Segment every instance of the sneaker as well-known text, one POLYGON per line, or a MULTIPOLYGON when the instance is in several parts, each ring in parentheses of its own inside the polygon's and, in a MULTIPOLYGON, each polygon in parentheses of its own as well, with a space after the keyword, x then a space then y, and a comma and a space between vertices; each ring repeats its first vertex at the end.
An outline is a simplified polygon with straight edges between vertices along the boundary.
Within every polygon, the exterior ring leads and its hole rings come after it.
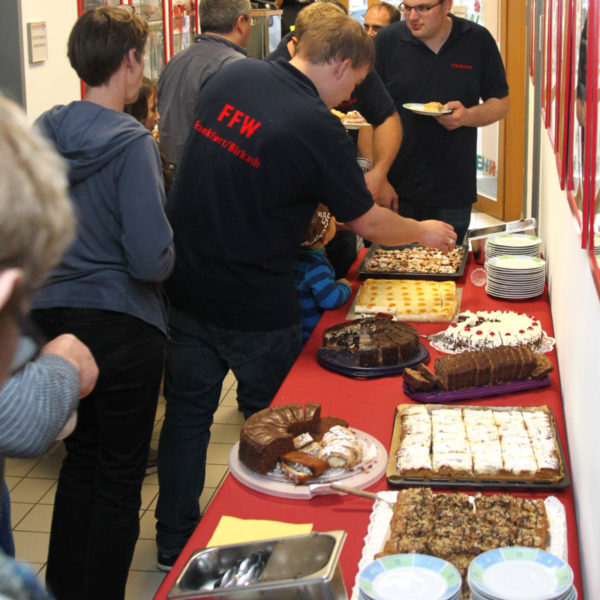
POLYGON ((169 555, 158 552, 157 561, 157 566, 159 570, 167 572, 171 570, 179 555, 169 555))

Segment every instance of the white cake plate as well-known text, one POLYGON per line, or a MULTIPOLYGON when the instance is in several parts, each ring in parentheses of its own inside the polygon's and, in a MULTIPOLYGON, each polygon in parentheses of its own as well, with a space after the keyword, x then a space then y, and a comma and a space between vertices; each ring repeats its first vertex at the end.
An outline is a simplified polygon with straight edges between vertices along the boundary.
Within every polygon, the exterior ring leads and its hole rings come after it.
POLYGON ((271 495, 288 498, 308 500, 318 495, 342 493, 330 488, 329 483, 341 481, 347 486, 363 489, 373 484, 385 474, 388 458, 386 449, 376 438, 364 432, 353 428, 354 433, 365 443, 374 445, 376 453, 375 458, 366 468, 343 472, 339 469, 326 471, 322 476, 314 479, 310 485, 297 485, 290 481, 268 475, 262 475, 251 470, 241 463, 238 456, 239 441, 232 447, 229 456, 229 467, 232 474, 241 483, 254 490, 271 495))

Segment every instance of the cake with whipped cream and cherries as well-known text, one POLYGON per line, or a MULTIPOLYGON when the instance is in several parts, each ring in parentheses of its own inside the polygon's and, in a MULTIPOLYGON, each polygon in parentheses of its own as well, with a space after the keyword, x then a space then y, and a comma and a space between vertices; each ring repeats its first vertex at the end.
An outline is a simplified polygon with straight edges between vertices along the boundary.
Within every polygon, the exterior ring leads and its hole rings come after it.
POLYGON ((442 344, 452 351, 459 352, 466 350, 480 350, 505 346, 527 346, 533 351, 541 350, 544 338, 544 333, 539 320, 526 314, 509 311, 482 311, 472 312, 467 310, 458 315, 457 322, 450 325, 439 338, 442 344))

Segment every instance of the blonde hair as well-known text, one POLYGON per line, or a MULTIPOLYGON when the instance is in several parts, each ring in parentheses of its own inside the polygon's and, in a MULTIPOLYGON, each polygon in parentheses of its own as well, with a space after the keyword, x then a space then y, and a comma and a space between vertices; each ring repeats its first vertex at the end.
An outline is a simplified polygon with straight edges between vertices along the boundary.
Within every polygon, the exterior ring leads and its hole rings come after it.
POLYGON ((42 284, 50 268, 57 264, 64 250, 73 239, 75 230, 75 218, 69 198, 65 164, 42 135, 29 127, 24 112, 14 103, 0 95, 0 205, 0 269, 17 267, 24 271, 20 290, 26 295, 42 284))
MULTIPOLYGON (((316 3, 312 12, 307 15, 310 19, 298 38, 296 54, 316 65, 349 59, 353 68, 361 68, 366 66, 370 69, 374 67, 375 52, 373 41, 359 22, 355 19, 344 14, 341 10, 334 8, 332 4, 316 3), (316 18, 322 16, 326 18, 316 18)), ((299 15, 306 10, 306 7, 299 15)))
POLYGON ((314 2, 305 6, 297 15, 293 34, 296 39, 300 40, 303 34, 312 27, 315 23, 339 14, 347 14, 339 7, 335 3, 314 2))

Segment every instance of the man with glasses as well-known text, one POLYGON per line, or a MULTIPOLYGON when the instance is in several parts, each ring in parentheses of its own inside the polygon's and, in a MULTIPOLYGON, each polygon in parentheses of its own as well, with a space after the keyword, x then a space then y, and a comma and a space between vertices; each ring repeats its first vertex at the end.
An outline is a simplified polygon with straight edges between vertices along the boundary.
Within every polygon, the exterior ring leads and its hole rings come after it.
POLYGON ((373 38, 379 33, 379 31, 391 23, 399 21, 401 15, 399 9, 387 2, 377 2, 369 7, 364 16, 364 26, 369 36, 373 38))
POLYGON ((452 223, 461 242, 468 229, 472 204, 477 200, 476 179, 476 158, 477 128, 493 123, 503 118, 509 110, 508 86, 502 61, 496 42, 484 27, 451 14, 452 0, 411 0, 400 5, 405 20, 389 26, 375 37, 376 55, 376 69, 389 91, 401 116, 403 127, 403 143, 388 176, 398 195, 400 214, 417 220, 434 218, 452 223), (406 103, 426 103, 439 101, 449 113, 430 116, 416 114, 402 107, 406 103))

